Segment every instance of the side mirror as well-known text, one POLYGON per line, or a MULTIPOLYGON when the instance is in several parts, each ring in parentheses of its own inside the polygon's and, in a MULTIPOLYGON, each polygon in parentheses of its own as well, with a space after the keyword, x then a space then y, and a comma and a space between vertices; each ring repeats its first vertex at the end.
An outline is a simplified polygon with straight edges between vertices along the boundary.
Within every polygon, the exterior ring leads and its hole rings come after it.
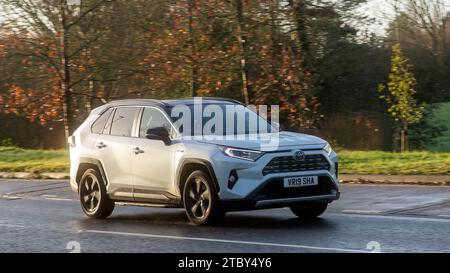
POLYGON ((147 130, 146 133, 146 138, 154 140, 160 140, 164 142, 166 146, 171 144, 171 139, 170 139, 168 130, 164 127, 155 127, 157 128, 152 128, 147 130))

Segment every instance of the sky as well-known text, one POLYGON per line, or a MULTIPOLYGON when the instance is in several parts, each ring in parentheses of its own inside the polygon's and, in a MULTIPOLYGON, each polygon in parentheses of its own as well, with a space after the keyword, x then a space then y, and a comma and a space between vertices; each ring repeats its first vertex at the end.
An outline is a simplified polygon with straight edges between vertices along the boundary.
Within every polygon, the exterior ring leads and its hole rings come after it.
POLYGON ((391 4, 389 0, 369 0, 368 2, 360 7, 358 11, 365 15, 367 15, 375 19, 375 23, 371 25, 363 27, 371 32, 375 33, 379 35, 383 35, 389 23, 392 19, 394 17, 394 13, 391 4))
MULTIPOLYGON (((370 16, 376 18, 376 23, 369 26, 365 26, 366 29, 379 35, 384 35, 390 21, 392 21, 395 16, 394 7, 395 0, 368 0, 368 2, 359 9, 359 12, 370 16)), ((442 1, 447 12, 450 12, 450 0, 442 1)), ((400 10, 402 8, 400 4, 399 6, 400 10)), ((400 2, 402 0, 397 0, 400 2)), ((432 1, 428 0, 426 1, 432 1)))

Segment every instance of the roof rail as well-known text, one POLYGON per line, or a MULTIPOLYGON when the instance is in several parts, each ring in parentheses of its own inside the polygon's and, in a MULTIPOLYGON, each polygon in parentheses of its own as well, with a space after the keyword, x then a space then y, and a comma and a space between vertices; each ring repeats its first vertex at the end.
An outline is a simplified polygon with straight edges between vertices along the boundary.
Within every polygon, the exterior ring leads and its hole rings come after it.
POLYGON ((218 97, 188 97, 186 98, 182 98, 185 99, 190 99, 201 98, 207 100, 213 100, 224 101, 233 102, 239 104, 243 104, 243 103, 237 100, 228 98, 218 97))
POLYGON ((153 104, 163 106, 167 106, 165 105, 167 104, 160 100, 150 99, 146 99, 139 98, 135 99, 114 100, 107 103, 107 104, 116 106, 117 105, 127 105, 146 104, 153 104))

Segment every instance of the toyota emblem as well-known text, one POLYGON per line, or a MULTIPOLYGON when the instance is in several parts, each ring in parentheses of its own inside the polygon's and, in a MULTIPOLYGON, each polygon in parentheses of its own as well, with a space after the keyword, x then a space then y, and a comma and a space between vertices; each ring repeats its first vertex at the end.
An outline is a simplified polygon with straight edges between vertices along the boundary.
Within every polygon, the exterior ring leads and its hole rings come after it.
POLYGON ((303 161, 305 158, 305 153, 303 151, 299 150, 299 151, 294 152, 293 158, 295 159, 293 160, 299 161, 303 161))

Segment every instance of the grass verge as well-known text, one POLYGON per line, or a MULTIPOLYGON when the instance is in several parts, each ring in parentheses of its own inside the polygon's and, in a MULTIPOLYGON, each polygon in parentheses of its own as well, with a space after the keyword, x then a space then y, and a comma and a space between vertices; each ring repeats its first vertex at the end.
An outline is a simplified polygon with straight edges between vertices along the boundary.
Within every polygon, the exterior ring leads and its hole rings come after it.
POLYGON ((422 152, 413 152, 399 153, 376 151, 342 151, 338 153, 340 158, 341 173, 348 174, 384 174, 391 175, 400 174, 411 175, 418 174, 425 175, 450 174, 450 153, 441 153, 421 151, 422 152))
POLYGON ((14 147, 0 147, 0 172, 29 172, 33 173, 52 172, 69 172, 69 163, 68 152, 64 150, 31 150, 14 147))
MULTIPOLYGON (((441 174, 450 174, 450 153, 422 152, 417 152, 397 153, 377 151, 339 151, 340 165, 340 172, 344 174, 420 174, 424 175, 441 174)), ((29 172, 33 173, 54 172, 69 172, 69 165, 68 152, 64 150, 30 150, 13 147, 0 147, 0 172, 29 172)))

